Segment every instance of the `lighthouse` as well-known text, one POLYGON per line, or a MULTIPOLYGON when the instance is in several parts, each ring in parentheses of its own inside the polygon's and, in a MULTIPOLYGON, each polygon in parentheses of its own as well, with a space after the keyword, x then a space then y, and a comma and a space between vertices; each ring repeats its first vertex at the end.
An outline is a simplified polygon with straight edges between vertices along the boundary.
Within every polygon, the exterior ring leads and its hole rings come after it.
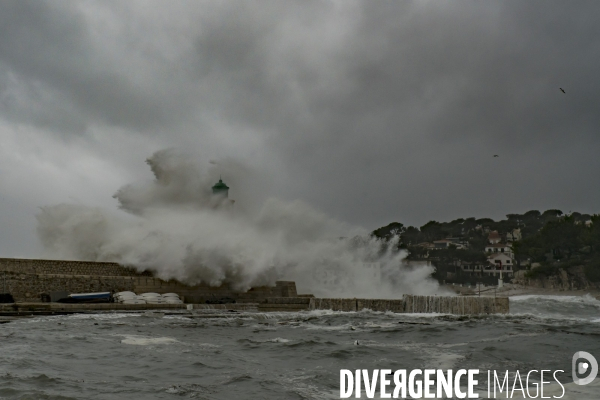
POLYGON ((218 197, 228 198, 228 194, 229 188, 222 180, 220 177, 219 181, 212 186, 212 191, 214 196, 220 196, 218 197))
POLYGON ((212 186, 212 201, 211 201, 213 208, 218 209, 230 210, 231 212, 235 200, 229 199, 228 197, 230 188, 225 184, 220 177, 219 181, 212 186))

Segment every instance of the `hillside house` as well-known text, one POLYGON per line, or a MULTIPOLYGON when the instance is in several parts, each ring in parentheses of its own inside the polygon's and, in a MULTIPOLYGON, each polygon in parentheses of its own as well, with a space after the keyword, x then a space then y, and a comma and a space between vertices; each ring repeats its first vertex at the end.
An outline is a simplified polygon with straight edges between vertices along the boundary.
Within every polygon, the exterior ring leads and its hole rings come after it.
POLYGON ((494 244, 490 244, 485 247, 485 250, 486 254, 493 253, 502 253, 507 255, 511 258, 513 258, 513 253, 512 249, 509 244, 501 243, 498 243, 494 244))
POLYGON ((512 231, 507 232, 506 237, 506 241, 509 242, 518 241, 522 239, 522 235, 520 230, 518 227, 517 229, 513 229, 512 231))
POLYGON ((433 241, 434 249, 447 249, 452 245, 459 249, 463 249, 467 247, 465 245, 463 242, 459 242, 457 238, 446 238, 448 239, 436 240, 438 241, 433 241))
POLYGON ((484 271, 484 273, 493 274, 505 273, 509 276, 512 276, 513 270, 514 261, 511 257, 504 253, 492 253, 488 258, 489 265, 484 271))
POLYGON ((485 270, 486 265, 479 263, 472 262, 458 261, 455 265, 459 266, 462 271, 470 275, 482 275, 484 270, 485 270))
POLYGON ((496 244, 501 242, 501 235, 496 231, 491 231, 488 236, 488 240, 490 244, 496 244))

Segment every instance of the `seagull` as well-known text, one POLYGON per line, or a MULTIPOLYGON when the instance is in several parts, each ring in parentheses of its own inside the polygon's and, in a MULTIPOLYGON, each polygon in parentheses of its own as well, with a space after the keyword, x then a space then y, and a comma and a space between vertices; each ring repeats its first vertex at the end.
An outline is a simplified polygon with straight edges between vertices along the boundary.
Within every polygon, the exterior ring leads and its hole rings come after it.
POLYGON ((494 155, 493 157, 500 157, 498 155, 494 155))
POLYGON ((566 93, 564 89, 562 88, 558 88, 564 93, 566 93))
POLYGON ((359 345, 359 341, 357 339, 354 344, 357 345, 359 345))

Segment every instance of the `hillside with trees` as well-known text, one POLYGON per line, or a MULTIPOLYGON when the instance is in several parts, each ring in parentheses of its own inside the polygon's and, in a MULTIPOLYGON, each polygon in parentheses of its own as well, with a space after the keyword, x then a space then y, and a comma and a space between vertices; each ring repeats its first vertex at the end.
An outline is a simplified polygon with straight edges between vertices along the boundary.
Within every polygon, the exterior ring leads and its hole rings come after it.
POLYGON ((394 244, 398 250, 404 249, 408 252, 407 261, 430 261, 436 268, 435 277, 441 281, 463 283, 468 282, 497 281, 497 277, 482 275, 474 277, 472 273, 464 273, 470 264, 489 267, 490 245, 489 237, 491 232, 496 232, 500 241, 505 243, 514 263, 511 267, 511 271, 526 270, 526 276, 531 277, 555 274, 561 268, 578 265, 584 266, 586 277, 591 281, 600 282, 600 216, 573 212, 566 214, 559 210, 552 209, 542 212, 534 210, 521 214, 508 214, 505 219, 498 221, 488 218, 462 218, 447 222, 430 221, 421 227, 405 226, 399 222, 394 222, 373 231, 372 234, 384 243, 390 243, 395 237, 394 244))

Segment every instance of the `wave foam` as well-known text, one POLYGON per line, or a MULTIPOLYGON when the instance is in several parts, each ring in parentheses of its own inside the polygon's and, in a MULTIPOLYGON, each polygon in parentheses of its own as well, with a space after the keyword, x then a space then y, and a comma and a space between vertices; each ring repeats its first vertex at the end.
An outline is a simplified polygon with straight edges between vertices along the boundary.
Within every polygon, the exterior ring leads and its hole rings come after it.
POLYGON ((588 293, 582 296, 560 295, 528 295, 512 296, 509 298, 511 302, 513 301, 518 302, 534 300, 541 300, 554 301, 564 303, 582 303, 600 306, 600 301, 590 294, 588 293))
POLYGON ((121 342, 123 344, 136 345, 157 345, 177 343, 179 342, 176 339, 167 337, 163 337, 151 338, 142 336, 134 335, 124 335, 125 339, 122 339, 121 342))

